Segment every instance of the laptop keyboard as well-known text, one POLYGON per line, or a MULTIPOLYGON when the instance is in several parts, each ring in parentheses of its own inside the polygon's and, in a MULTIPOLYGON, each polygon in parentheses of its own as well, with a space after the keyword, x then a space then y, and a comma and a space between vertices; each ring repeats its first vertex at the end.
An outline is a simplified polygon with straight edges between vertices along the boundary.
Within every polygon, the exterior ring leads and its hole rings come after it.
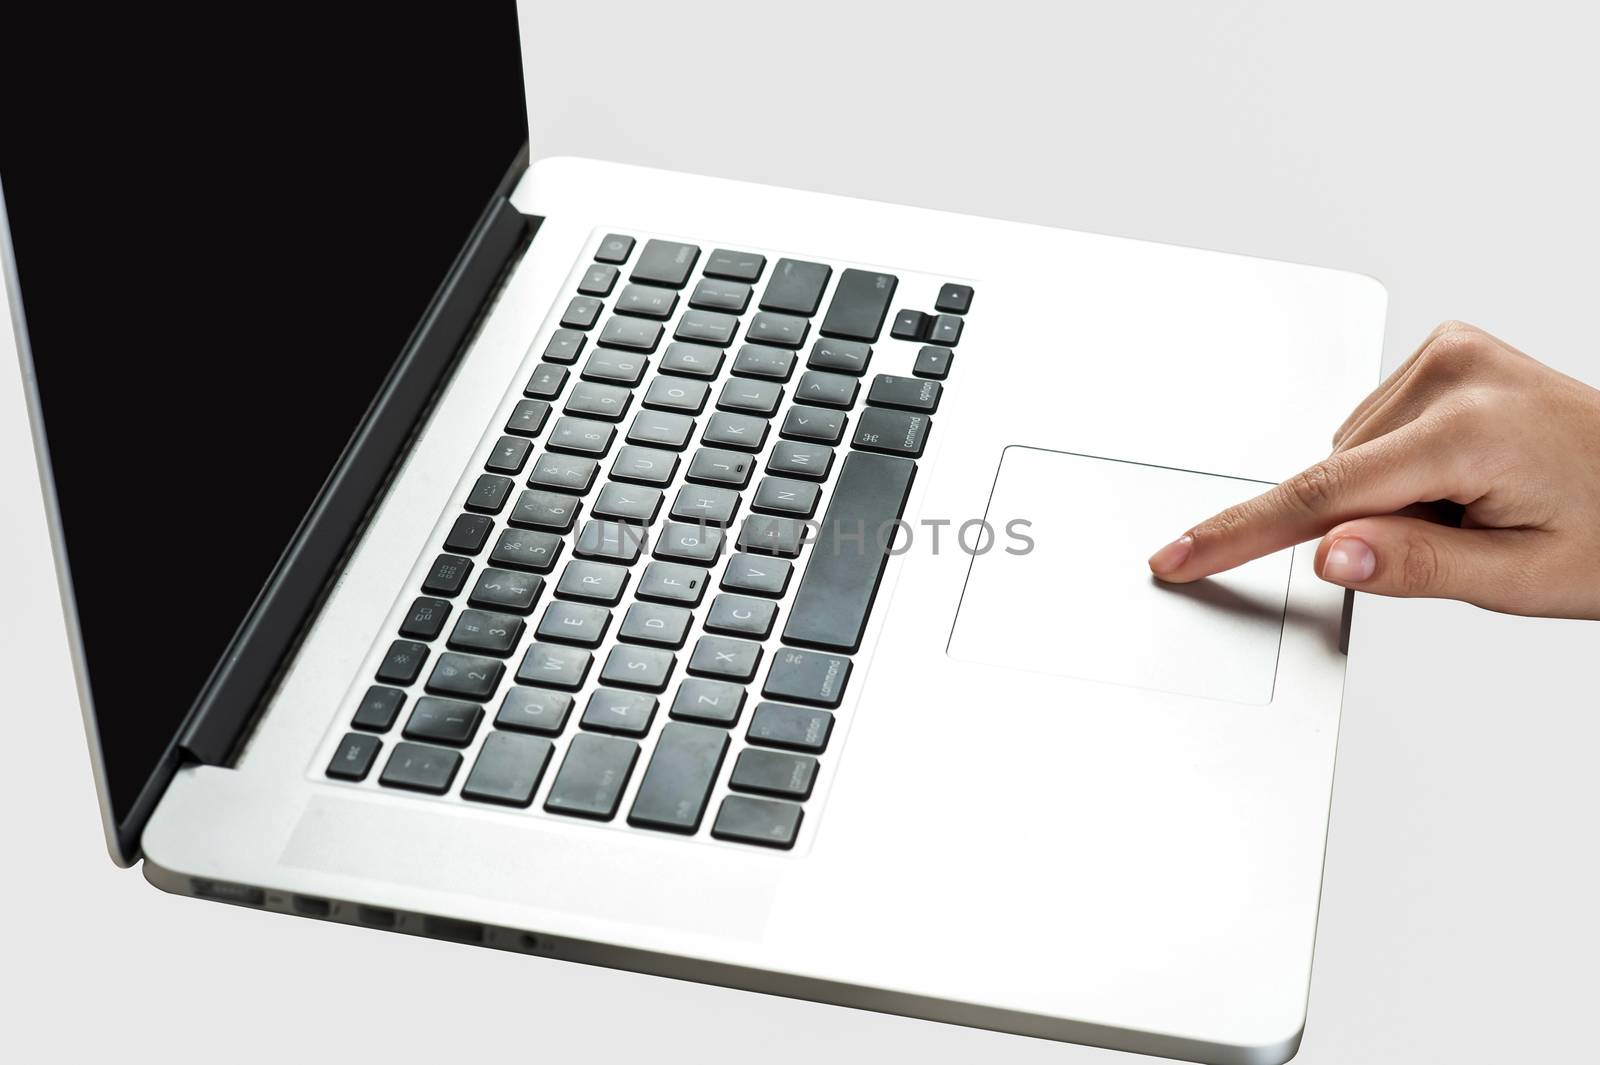
POLYGON ((931 311, 894 304, 901 279, 880 271, 613 233, 599 236, 536 363, 415 588, 407 592, 399 624, 374 648, 375 665, 325 771, 331 779, 686 835, 707 833, 717 840, 785 849, 795 846, 890 553, 884 535, 902 515, 974 292, 965 284, 941 284, 931 311), (887 325, 891 352, 874 353, 887 325))

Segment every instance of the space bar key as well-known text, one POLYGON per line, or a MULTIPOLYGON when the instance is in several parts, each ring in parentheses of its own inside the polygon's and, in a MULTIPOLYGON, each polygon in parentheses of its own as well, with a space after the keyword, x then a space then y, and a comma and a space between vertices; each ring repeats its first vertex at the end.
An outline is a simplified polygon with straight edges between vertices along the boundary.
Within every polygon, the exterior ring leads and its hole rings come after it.
POLYGON ((853 451, 846 457, 816 537, 783 634, 785 643, 851 653, 858 649, 886 564, 898 521, 903 512, 917 465, 907 458, 853 451))

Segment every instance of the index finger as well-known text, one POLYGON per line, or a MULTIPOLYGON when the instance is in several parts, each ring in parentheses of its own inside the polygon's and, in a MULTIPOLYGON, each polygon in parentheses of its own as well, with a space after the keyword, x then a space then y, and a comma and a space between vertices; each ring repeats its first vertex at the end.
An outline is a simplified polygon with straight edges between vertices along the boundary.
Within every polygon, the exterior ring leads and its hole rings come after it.
POLYGON ((1151 571, 1164 582, 1188 583, 1319 536, 1337 525, 1356 518, 1392 513, 1414 503, 1462 495, 1454 467, 1417 427, 1409 427, 1333 455, 1258 496, 1223 511, 1197 525, 1150 557, 1151 571))

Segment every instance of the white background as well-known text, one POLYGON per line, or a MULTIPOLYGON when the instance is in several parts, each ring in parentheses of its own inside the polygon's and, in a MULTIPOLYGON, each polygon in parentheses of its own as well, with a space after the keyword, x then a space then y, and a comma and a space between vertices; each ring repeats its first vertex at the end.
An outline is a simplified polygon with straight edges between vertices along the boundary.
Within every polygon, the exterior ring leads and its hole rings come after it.
MULTIPOLYGON (((857 3, 524 5, 536 153, 587 155, 1354 269, 1381 277, 1392 297, 1385 366, 1391 369, 1438 319, 1464 316, 1571 374, 1600 383, 1600 231, 1595 28, 1552 5, 1205 3, 868 5, 857 3)), ((0 359, 0 573, 5 875, 0 885, 0 1024, 15 1060, 385 1060, 391 1062, 682 1059, 806 1063, 888 1054, 921 1061, 1116 1063, 1122 1055, 485 951, 166 897, 105 858, 77 712, 9 335, 0 359)), ((1591 1061, 1600 869, 1594 844, 1600 758, 1599 625, 1499 617, 1449 603, 1361 601, 1353 640, 1309 1024, 1299 1063, 1591 1061)), ((1072 291, 1038 316, 1071 315, 1072 291)), ((1073 364, 1065 360, 1055 387, 1072 388, 1073 364)))

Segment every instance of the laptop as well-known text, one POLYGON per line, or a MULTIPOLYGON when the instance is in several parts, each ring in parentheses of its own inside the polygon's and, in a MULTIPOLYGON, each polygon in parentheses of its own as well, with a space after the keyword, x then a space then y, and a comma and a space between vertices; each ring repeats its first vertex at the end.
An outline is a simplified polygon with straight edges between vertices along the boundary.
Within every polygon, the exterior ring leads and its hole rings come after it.
POLYGON ((1344 670, 1345 597, 1314 577, 1310 552, 1290 549, 1189 587, 1153 582, 1144 557, 1198 519, 1261 490, 1326 450, 1325 429, 1377 378, 1386 301, 1378 283, 1350 273, 592 160, 544 156, 527 138, 526 102, 520 56, 538 54, 538 27, 507 4, 382 29, 322 14, 314 42, 287 26, 256 26, 258 50, 296 73, 276 80, 252 50, 202 72, 243 133, 184 109, 200 58, 176 54, 121 100, 95 100, 110 177, 16 150, 0 160, 7 226, 4 264, 110 855, 165 891, 233 905, 1096 1046, 1216 1063, 1283 1062, 1297 1050, 1306 1013, 1344 670), (58 198, 95 187, 123 209, 62 212, 58 198))

